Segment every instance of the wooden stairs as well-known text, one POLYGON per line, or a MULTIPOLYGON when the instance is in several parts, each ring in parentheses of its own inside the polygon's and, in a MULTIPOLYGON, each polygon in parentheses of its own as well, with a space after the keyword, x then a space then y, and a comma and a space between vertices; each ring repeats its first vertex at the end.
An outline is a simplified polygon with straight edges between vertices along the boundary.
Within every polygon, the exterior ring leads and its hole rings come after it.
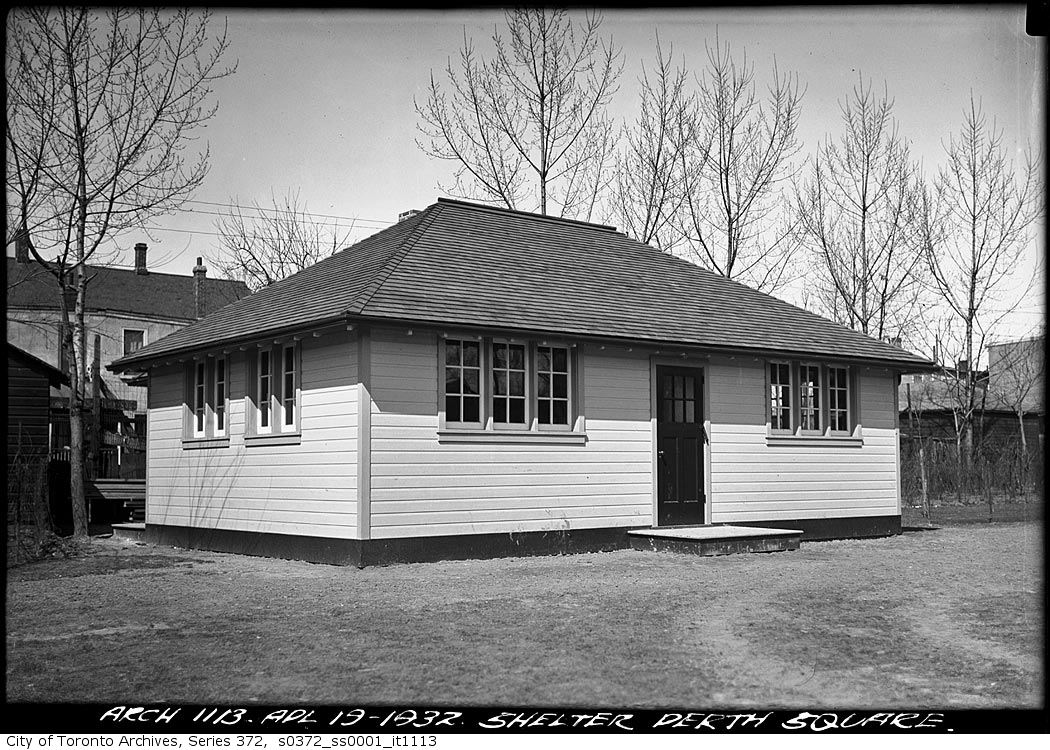
POLYGON ((87 483, 86 492, 89 507, 93 508, 92 517, 108 516, 110 522, 145 521, 145 504, 146 494, 145 479, 96 479, 87 483))

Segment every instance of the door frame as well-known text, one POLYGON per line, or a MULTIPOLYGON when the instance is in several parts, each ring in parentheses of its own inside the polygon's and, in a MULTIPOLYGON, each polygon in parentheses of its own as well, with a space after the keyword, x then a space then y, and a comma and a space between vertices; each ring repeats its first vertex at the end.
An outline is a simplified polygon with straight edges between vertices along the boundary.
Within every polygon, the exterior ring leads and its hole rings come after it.
POLYGON ((711 525, 713 498, 711 488, 711 442, 712 438, 710 412, 710 374, 711 364, 708 356, 671 357, 655 354, 650 357, 650 419, 651 441, 651 526, 656 528, 659 517, 658 512, 659 485, 658 464, 657 388, 657 366, 686 368, 699 370, 703 373, 702 400, 703 420, 702 424, 707 438, 703 445, 703 483, 705 496, 703 525, 711 525))

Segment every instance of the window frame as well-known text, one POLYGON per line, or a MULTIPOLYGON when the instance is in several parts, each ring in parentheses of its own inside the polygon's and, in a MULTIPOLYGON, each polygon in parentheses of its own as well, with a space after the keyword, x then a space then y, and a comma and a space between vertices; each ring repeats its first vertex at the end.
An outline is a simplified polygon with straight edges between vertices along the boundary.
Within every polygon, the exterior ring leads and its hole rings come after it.
POLYGON ((299 343, 295 341, 281 345, 281 380, 279 433, 294 433, 299 431, 299 424, 301 417, 301 369, 299 359, 299 343), (291 352, 292 394, 290 398, 287 392, 288 373, 288 352, 291 352), (292 422, 287 421, 288 414, 287 410, 289 401, 291 401, 292 409, 292 422))
POLYGON ((826 379, 824 375, 824 364, 804 360, 795 363, 796 372, 795 383, 795 401, 794 414, 797 418, 793 422, 796 434, 810 436, 824 435, 825 430, 825 421, 823 417, 823 405, 826 400, 823 395, 823 390, 826 379), (809 370, 815 370, 817 379, 816 385, 812 390, 812 394, 816 402, 810 410, 816 417, 816 427, 803 427, 804 410, 803 405, 803 368, 809 370))
POLYGON ((767 436, 771 439, 826 439, 861 438, 861 426, 859 420, 856 367, 843 363, 816 362, 812 360, 767 359, 765 363, 765 401, 767 436), (790 407, 790 429, 773 428, 772 419, 772 386, 771 367, 775 365, 788 365, 792 401, 790 407), (817 409, 819 414, 819 429, 802 429, 802 371, 803 367, 817 367, 819 381, 817 409), (845 378, 846 430, 833 429, 831 418, 830 373, 833 369, 844 371, 845 378))
POLYGON ((829 364, 825 366, 827 375, 825 388, 827 392, 826 408, 827 418, 827 434, 834 436, 847 436, 852 435, 855 428, 854 421, 854 410, 853 403, 854 393, 852 368, 847 365, 829 364), (839 370, 843 372, 844 378, 845 409, 838 409, 834 411, 846 411, 846 428, 842 430, 835 429, 832 411, 831 392, 832 388, 830 375, 832 370, 839 370))
POLYGON ((210 380, 212 399, 212 413, 211 417, 212 435, 216 437, 226 437, 229 432, 229 369, 228 358, 224 355, 218 355, 211 361, 212 371, 212 376, 210 380), (222 372, 222 378, 220 382, 219 376, 220 364, 222 372), (222 388, 221 398, 220 399, 219 386, 221 382, 222 388), (222 417, 222 426, 218 425, 220 416, 222 417))
POLYGON ((576 417, 575 406, 575 387, 574 348, 569 345, 558 342, 541 341, 531 343, 533 358, 532 378, 535 409, 535 427, 536 431, 567 432, 573 431, 576 417), (566 351, 566 398, 554 397, 553 376, 561 373, 553 370, 553 352, 557 349, 566 351), (548 349, 551 353, 551 363, 549 372, 551 376, 549 397, 541 397, 539 391, 539 377, 541 373, 538 365, 540 349, 548 349), (562 424, 553 423, 553 407, 555 401, 566 401, 566 422, 562 424), (551 422, 546 424, 540 422, 540 399, 549 402, 551 422))
POLYGON ((302 410, 302 340, 298 336, 287 340, 280 340, 245 348, 245 381, 248 385, 244 394, 245 422, 245 445, 296 444, 300 441, 303 421, 302 410), (293 424, 286 424, 285 372, 286 352, 292 349, 293 381, 293 424), (264 377, 268 385, 267 412, 267 426, 262 425, 263 408, 260 399, 264 377), (264 374, 261 365, 265 353, 269 363, 269 372, 264 374))
MULTIPOLYGON (((795 370, 794 363, 789 360, 768 360, 766 364, 766 392, 765 396, 766 404, 767 429, 770 434, 781 435, 790 435, 795 434, 796 420, 794 415, 796 406, 794 397, 795 391, 795 370), (788 427, 773 427, 772 418, 773 400, 773 389, 772 366, 786 366, 788 370, 788 381, 786 385, 786 391, 788 395, 788 427)), ((777 386, 783 388, 785 384, 777 382, 777 386)), ((779 409, 783 411, 783 405, 779 409)))
POLYGON ((229 443, 229 372, 228 355, 224 354, 204 353, 196 355, 184 363, 183 370, 184 383, 182 444, 184 448, 228 447, 229 443), (224 429, 219 430, 217 423, 217 362, 223 362, 224 386, 224 398, 222 404, 222 412, 224 419, 224 429), (198 415, 202 417, 202 426, 199 426, 198 415))
POLYGON ((488 426, 486 406, 490 385, 485 375, 487 367, 487 358, 485 342, 479 338, 464 336, 448 336, 440 340, 438 359, 440 393, 439 394, 439 406, 442 429, 447 425, 451 428, 469 430, 483 430, 488 426), (463 415, 463 397, 470 394, 465 394, 462 386, 464 369, 478 369, 478 420, 474 421, 447 421, 447 397, 452 394, 460 399, 460 417, 463 415), (478 367, 466 366, 462 350, 462 343, 475 343, 478 347, 478 367), (459 370, 461 386, 457 394, 446 393, 447 371, 451 366, 459 370), (459 342, 460 346, 459 364, 450 365, 447 360, 447 345, 449 341, 459 342))
POLYGON ((274 432, 274 422, 273 361, 273 346, 259 346, 255 354, 255 378, 253 395, 255 404, 254 425, 254 435, 268 435, 274 432), (266 408, 264 411, 262 395, 264 377, 266 381, 266 408), (267 362, 267 372, 263 372, 262 361, 265 354, 267 362), (265 415, 266 425, 262 424, 265 415))
POLYGON ((534 417, 532 405, 532 390, 530 386, 530 372, 534 373, 530 342, 503 338, 492 338, 487 340, 487 347, 490 352, 488 367, 482 370, 482 376, 488 380, 489 394, 485 404, 488 409, 488 417, 493 430, 531 431, 534 417), (508 352, 507 365, 500 370, 507 373, 507 394, 495 394, 495 376, 497 371, 495 365, 495 346, 506 346, 508 352), (506 416, 510 416, 510 405, 512 400, 519 400, 523 402, 521 422, 497 422, 495 418, 495 401, 497 397, 506 401, 506 416), (522 375, 522 384, 523 396, 510 395, 510 373, 520 371, 522 375), (522 347, 522 369, 511 368, 510 363, 510 347, 522 347))
POLYGON ((127 356, 135 351, 144 347, 148 344, 146 329, 130 328, 122 328, 122 335, 121 337, 123 356, 127 356), (129 352, 127 348, 127 334, 130 332, 137 332, 142 334, 142 340, 140 346, 136 349, 129 352))
POLYGON ((580 396, 579 346, 572 341, 492 335, 488 336, 455 332, 438 335, 437 360, 437 400, 439 441, 452 442, 471 442, 488 439, 518 441, 548 440, 583 445, 586 440, 583 417, 579 412, 580 396), (465 341, 477 342, 479 346, 479 420, 475 422, 455 422, 447 420, 446 407, 446 345, 450 342, 465 341), (524 346, 524 401, 525 423, 495 422, 493 413, 494 381, 494 344, 511 344, 524 346), (537 350, 540 346, 557 349, 562 348, 567 351, 567 425, 539 425, 538 420, 538 393, 537 350))
POLYGON ((209 424, 208 413, 208 376, 207 357, 198 357, 193 360, 191 369, 192 373, 192 392, 193 396, 191 404, 191 435, 196 438, 207 438, 209 424))

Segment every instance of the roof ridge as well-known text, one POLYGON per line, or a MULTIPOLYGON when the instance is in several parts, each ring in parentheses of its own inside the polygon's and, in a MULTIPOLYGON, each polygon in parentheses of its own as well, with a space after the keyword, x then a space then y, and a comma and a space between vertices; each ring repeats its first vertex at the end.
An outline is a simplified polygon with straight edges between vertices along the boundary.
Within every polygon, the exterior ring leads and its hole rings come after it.
MULTIPOLYGON (((155 276, 162 276, 176 278, 193 279, 193 276, 182 274, 160 271, 148 270, 147 274, 137 274, 133 267, 122 267, 111 265, 105 265, 84 263, 83 267, 90 271, 115 271, 137 275, 155 276)), ((243 280, 237 279, 229 279, 211 276, 206 276, 204 281, 220 282, 226 284, 244 284, 243 280)), ((11 256, 7 256, 8 262, 21 266, 35 265, 39 268, 42 264, 34 260, 24 264, 11 256)), ((53 265, 52 261, 48 261, 48 265, 53 265)))
POLYGON ((361 302, 348 308, 346 312, 360 315, 366 306, 382 287, 413 247, 441 210, 440 204, 435 203, 423 211, 416 227, 412 229, 401 245, 377 276, 375 281, 370 286, 375 286, 369 292, 367 288, 361 302))
POLYGON ((476 209, 521 216, 534 220, 541 220, 575 225, 608 232, 620 233, 617 227, 609 225, 533 212, 460 200, 442 197, 438 197, 435 205, 443 203, 462 206, 476 209))

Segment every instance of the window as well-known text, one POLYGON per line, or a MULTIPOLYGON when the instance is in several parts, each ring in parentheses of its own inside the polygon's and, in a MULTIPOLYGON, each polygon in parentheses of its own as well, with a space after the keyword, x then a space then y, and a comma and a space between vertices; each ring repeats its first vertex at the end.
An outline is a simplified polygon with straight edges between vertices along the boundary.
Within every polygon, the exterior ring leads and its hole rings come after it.
POLYGON ((142 348, 145 342, 145 331, 136 329, 123 329, 123 354, 126 356, 142 348))
POLYGON ((184 439, 189 439, 195 443, 202 443, 214 438, 225 438, 227 434, 228 367, 225 358, 199 356, 186 366, 186 419, 184 431, 184 439))
POLYGON ((803 431, 821 431, 820 394, 821 385, 820 374, 820 367, 802 364, 799 368, 799 386, 800 426, 803 431))
POLYGON ((834 432, 849 432, 849 402, 848 371, 845 367, 828 366, 828 418, 830 429, 834 432))
POLYGON ((568 426, 570 409, 569 390, 569 350, 564 347, 536 346, 537 398, 537 418, 539 425, 568 426))
POLYGON ((852 402, 851 370, 847 366, 792 362, 769 362, 768 367, 769 400, 768 405, 770 433, 816 434, 841 436, 850 434, 854 427, 855 412, 852 402))
POLYGON ((298 389, 294 345, 286 345, 283 349, 283 368, 282 401, 284 416, 283 423, 285 427, 294 428, 296 422, 298 389))
POLYGON ((445 420, 451 423, 480 424, 481 402, 480 387, 481 379, 480 342, 467 340, 454 340, 450 339, 445 342, 445 420))
POLYGON ((225 435, 226 431, 226 360, 222 358, 217 358, 214 364, 214 385, 213 408, 213 434, 217 436, 225 435))
POLYGON ((197 360, 194 364, 195 377, 194 382, 193 421, 193 435, 202 437, 205 433, 206 399, 206 363, 202 360, 197 360))
POLYGON ((493 339, 446 338, 443 342, 443 358, 444 386, 440 402, 443 407, 441 424, 449 427, 501 432, 548 432, 548 439, 561 441, 549 433, 560 431, 571 433, 576 422, 575 349, 564 344, 493 339))
POLYGON ((526 376, 525 353, 525 346, 521 344, 494 342, 492 346, 493 352, 492 375, 492 417, 495 425, 524 425, 526 421, 525 406, 526 402, 525 383, 526 376))
POLYGON ((791 406, 790 365, 786 363, 770 363, 769 367, 770 377, 770 407, 771 429, 791 431, 791 406))
POLYGON ((247 357, 246 382, 250 384, 246 397, 246 421, 249 437, 260 436, 272 436, 272 441, 287 442, 288 435, 297 436, 301 425, 301 366, 298 343, 282 343, 261 346, 247 357))
POLYGON ((271 431, 271 405, 272 395, 271 391, 272 373, 271 350, 267 348, 259 349, 258 363, 257 412, 258 416, 257 429, 260 433, 271 431))

